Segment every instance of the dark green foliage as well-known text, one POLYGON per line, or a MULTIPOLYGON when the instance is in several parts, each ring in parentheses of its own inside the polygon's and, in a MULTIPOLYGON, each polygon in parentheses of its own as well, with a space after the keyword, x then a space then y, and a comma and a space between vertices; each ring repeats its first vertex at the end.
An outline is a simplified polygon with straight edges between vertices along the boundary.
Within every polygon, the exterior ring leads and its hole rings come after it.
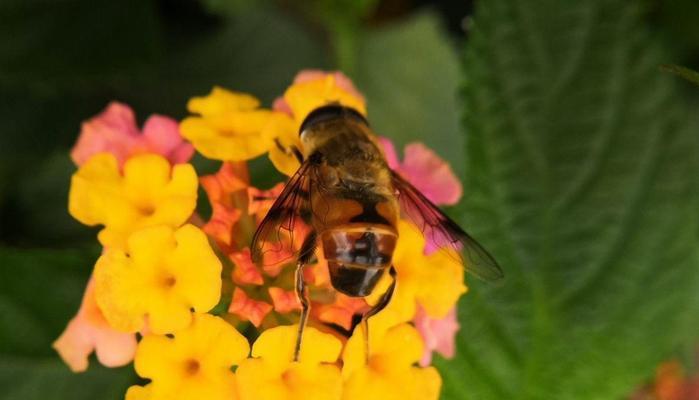
POLYGON ((692 83, 699 86, 699 72, 692 70, 688 68, 672 64, 665 64, 661 66, 661 70, 671 73, 683 78, 692 83))
POLYGON ((443 364, 448 398, 511 399, 611 399, 624 397, 682 342, 696 337, 698 281, 696 175, 697 128, 671 77, 657 71, 664 55, 642 26, 638 9, 627 1, 585 1, 568 4, 556 1, 517 2, 501 1, 480 2, 465 59, 465 120, 467 128, 467 192, 461 221, 499 258, 508 277, 500 287, 476 286, 461 304, 462 327, 457 361, 443 364))
POLYGON ((112 370, 100 367, 94 359, 88 372, 77 375, 72 373, 55 355, 51 345, 80 305, 81 293, 88 278, 92 264, 98 255, 98 251, 68 251, 16 250, 0 248, 0 388, 0 400, 120 399, 130 383, 136 380, 130 367, 112 370))

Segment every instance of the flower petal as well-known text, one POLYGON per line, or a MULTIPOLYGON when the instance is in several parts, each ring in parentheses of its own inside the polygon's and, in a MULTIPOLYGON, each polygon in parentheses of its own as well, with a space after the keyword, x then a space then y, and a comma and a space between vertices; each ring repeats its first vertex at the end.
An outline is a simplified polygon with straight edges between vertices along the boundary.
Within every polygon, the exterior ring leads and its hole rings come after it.
POLYGON ((237 370, 241 400, 267 400, 288 399, 340 400, 342 382, 340 372, 337 366, 323 363, 335 363, 342 347, 340 341, 331 335, 322 333, 309 326, 304 332, 304 339, 301 351, 298 363, 292 360, 298 330, 298 326, 279 326, 264 331, 253 345, 252 355, 257 358, 245 360, 237 370))
POLYGON ((246 339, 231 326, 221 318, 206 314, 197 314, 188 328, 177 333, 171 338, 164 336, 146 335, 139 344, 135 362, 136 371, 140 376, 153 380, 148 386, 150 390, 150 399, 172 399, 195 400, 204 398, 214 400, 233 400, 237 398, 235 380, 231 367, 241 362, 249 353, 249 346, 246 339))
POLYGON ((279 313, 285 314, 294 311, 301 311, 301 304, 296 295, 295 290, 287 291, 283 289, 276 287, 269 287, 268 292, 272 300, 275 310, 279 313))
POLYGON ((76 165, 80 166, 89 160, 93 155, 104 152, 108 152, 115 156, 120 164, 128 157, 131 148, 137 142, 138 134, 138 129, 133 111, 128 105, 117 102, 111 102, 102 113, 83 123, 80 135, 76 144, 71 151, 71 157, 76 165))
POLYGON ((259 327, 264 319, 272 310, 273 306, 263 301, 255 300, 249 297, 244 291, 237 287, 234 290, 233 298, 228 310, 228 312, 236 315, 243 319, 251 322, 255 327, 259 327))
POLYGON ((452 308, 444 318, 438 319, 429 317, 423 309, 419 307, 414 320, 415 327, 419 332, 425 344, 425 349, 422 357, 420 361, 420 366, 426 366, 430 364, 432 359, 432 352, 435 351, 447 358, 452 358, 455 353, 455 338, 460 327, 456 315, 456 307, 452 308))
POLYGON ((452 205, 457 203, 462 195, 462 187, 460 182, 452 170, 450 166, 433 151, 421 143, 410 143, 405 148, 405 156, 400 171, 409 181, 429 199, 436 204, 441 205, 452 205))
POLYGON ((184 141, 179 131, 179 125, 174 119, 160 115, 152 115, 145 122, 143 128, 143 138, 145 150, 151 152, 163 155, 173 164, 186 163, 191 158, 194 153, 194 149, 192 145, 184 141))
POLYGON ((190 324, 191 318, 190 308, 197 312, 206 312, 218 303, 221 287, 221 263, 211 249, 203 232, 191 225, 186 225, 175 231, 169 227, 162 225, 137 231, 128 240, 128 254, 118 249, 107 250, 97 262, 95 269, 96 299, 110 325, 127 332, 136 332, 144 327, 145 316, 149 316, 149 329, 155 333, 162 334, 184 329, 190 324))
POLYGON ((72 177, 69 199, 69 212, 79 221, 88 225, 102 224, 106 226, 98 236, 102 244, 109 247, 124 248, 128 237, 132 232, 141 228, 162 224, 173 226, 179 226, 187 220, 196 206, 197 178, 192 165, 182 164, 173 167, 161 156, 153 154, 146 154, 130 157, 124 165, 124 176, 120 174, 116 159, 112 154, 100 153, 89 160, 72 177))
POLYGON ((108 367, 117 367, 125 365, 132 361, 136 348, 136 340, 135 335, 116 331, 108 325, 97 305, 94 296, 94 286, 92 278, 86 287, 81 306, 76 316, 71 320, 63 333, 52 345, 73 372, 84 372, 88 366, 88 357, 95 350, 99 362, 108 367))

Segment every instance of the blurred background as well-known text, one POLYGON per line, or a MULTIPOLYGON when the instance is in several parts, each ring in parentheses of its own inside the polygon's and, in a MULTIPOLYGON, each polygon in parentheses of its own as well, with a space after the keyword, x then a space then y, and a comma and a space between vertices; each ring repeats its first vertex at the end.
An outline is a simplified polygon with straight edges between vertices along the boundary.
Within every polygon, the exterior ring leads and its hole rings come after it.
MULTIPOLYGON (((111 99, 132 105, 141 122, 152 112, 183 118, 188 97, 205 94, 215 85, 252 93, 269 106, 302 68, 342 69, 367 97, 369 118, 377 132, 403 144, 419 139, 449 161, 465 185, 465 200, 448 211, 497 256, 508 278, 501 286, 488 286, 473 281, 460 307, 461 331, 456 359, 436 361, 444 378, 443 399, 699 399, 696 346, 699 341, 699 203, 697 199, 699 163, 698 87, 658 68, 667 63, 699 68, 699 2, 694 0, 466 1, 388 0, 120 0, 1 0, 0 5, 0 389, 0 399, 118 399, 136 378, 130 367, 110 371, 92 363, 88 372, 73 376, 49 347, 76 311, 91 267, 99 252, 94 230, 80 225, 67 214, 67 194, 74 167, 68 155, 84 120, 100 112, 111 99)), ((263 183, 275 177, 270 165, 259 161, 254 176, 263 183)), ((215 165, 199 158, 195 163, 200 174, 210 171, 215 165)))

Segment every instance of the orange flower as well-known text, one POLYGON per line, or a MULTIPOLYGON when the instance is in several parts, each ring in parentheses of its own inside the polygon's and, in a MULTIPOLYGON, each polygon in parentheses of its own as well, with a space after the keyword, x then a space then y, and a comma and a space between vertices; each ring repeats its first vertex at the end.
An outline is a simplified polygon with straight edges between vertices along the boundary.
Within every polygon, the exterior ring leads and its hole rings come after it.
POLYGON ((362 315, 369 310, 369 306, 363 298, 353 298, 340 293, 335 293, 335 299, 332 303, 326 304, 314 302, 312 309, 318 320, 328 323, 332 323, 342 327, 347 330, 352 329, 353 320, 356 315, 362 315))
POLYGON ((235 194, 236 193, 245 189, 247 185, 246 181, 237 174, 232 163, 224 163, 216 174, 204 176, 200 178, 200 182, 207 195, 212 208, 212 215, 209 221, 204 225, 203 230, 209 235, 225 246, 232 246, 233 242, 233 228, 240 219, 242 214, 241 207, 235 194))
POLYGON ((280 313, 288 313, 293 311, 297 311, 301 310, 301 305, 296 294, 294 290, 287 291, 283 289, 275 287, 268 288, 268 292, 272 300, 275 310, 280 313))
POLYGON ((254 326, 259 327, 264 319, 272 310, 273 306, 263 301, 255 300, 251 298, 242 290, 236 287, 234 291, 233 298, 228 310, 228 312, 236 315, 243 319, 251 322, 254 326))
POLYGON ((252 262, 250 249, 246 247, 240 252, 231 253, 229 257, 234 264, 234 268, 232 276, 234 283, 241 285, 249 284, 256 285, 262 285, 264 282, 262 275, 255 264, 252 262))
POLYGON ((280 195, 285 186, 285 183, 280 183, 267 190, 263 190, 253 187, 247 187, 248 201, 248 214, 257 216, 258 220, 262 220, 272 206, 277 197, 280 195))

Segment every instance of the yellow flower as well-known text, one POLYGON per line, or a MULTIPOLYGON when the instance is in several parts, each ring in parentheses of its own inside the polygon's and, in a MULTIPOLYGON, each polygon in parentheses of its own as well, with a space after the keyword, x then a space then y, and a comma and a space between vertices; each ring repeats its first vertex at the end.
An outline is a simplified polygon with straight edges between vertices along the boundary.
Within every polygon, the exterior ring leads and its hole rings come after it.
POLYGON ((282 98, 277 99, 273 107, 275 111, 273 119, 264 130, 264 134, 273 144, 270 148, 269 157, 277 169, 288 176, 294 175, 300 164, 297 159, 288 149, 295 147, 303 152, 302 144, 299 138, 299 129, 303 121, 311 111, 319 107, 332 103, 338 103, 355 109, 366 116, 366 108, 364 98, 356 89, 350 80, 344 74, 337 72, 333 73, 314 70, 306 70, 300 72, 296 77, 293 84, 286 90, 282 98))
POLYGON ((116 249, 107 249, 96 263, 94 275, 96 300, 109 324, 116 329, 133 333, 144 328, 145 318, 148 317, 148 329, 154 333, 161 334, 173 332, 186 328, 192 320, 191 308, 196 312, 207 312, 217 304, 220 298, 222 265, 210 247, 206 235, 196 227, 188 224, 176 230, 166 226, 146 228, 133 234, 129 239, 126 252, 116 249))
POLYGON ((284 94, 283 98, 291 110, 296 123, 296 132, 306 116, 316 108, 332 103, 338 103, 344 106, 351 107, 366 116, 366 107, 363 99, 359 97, 346 88, 339 84, 337 74, 325 73, 319 74, 314 79, 302 80, 291 85, 284 94))
POLYGON ((89 159, 72 177, 69 199, 69 210, 71 215, 86 225, 94 225, 101 224, 105 226, 98 236, 101 243, 106 247, 124 248, 127 238, 132 232, 145 227, 163 224, 176 227, 188 220, 196 205, 198 177, 190 164, 181 164, 171 167, 168 161, 160 155, 148 154, 133 156, 126 161, 121 175, 115 156, 108 153, 100 153, 89 159))
MULTIPOLYGON (((379 321, 390 319, 392 322, 384 322, 385 326, 412 320, 415 315, 417 304, 421 305, 428 316, 437 319, 444 318, 456 304, 460 296, 467 291, 464 281, 464 267, 457 261, 458 257, 445 251, 437 251, 429 255, 424 254, 425 239, 417 228, 402 219, 398 225, 400 239, 397 244, 393 257, 393 264, 396 268, 398 283, 393 297, 386 309, 373 318, 379 321)), ((386 277, 377 287, 368 300, 372 304, 376 302, 381 294, 385 292, 390 280, 386 277)))
POLYGON ((150 400, 151 398, 152 387, 150 385, 142 386, 134 385, 129 387, 127 391, 125 396, 125 400, 150 400))
POLYGON ((273 143, 261 133, 271 115, 271 111, 259 108, 259 101, 250 95, 230 91, 215 86, 210 94, 204 97, 193 97, 188 104, 188 111, 200 115, 186 118, 180 123, 180 130, 183 136, 190 141, 198 151, 208 158, 226 161, 242 161, 254 158, 267 152, 273 143))
POLYGON ((269 157, 274 166, 281 172, 288 176, 292 176, 300 166, 298 159, 289 150, 295 146, 299 151, 303 152, 303 148, 298 133, 298 128, 292 118, 281 112, 274 112, 268 123, 263 130, 263 136, 274 143, 269 150, 269 157))
POLYGON ((341 398, 342 381, 339 369, 335 364, 342 348, 340 341, 331 335, 322 333, 314 328, 307 327, 304 333, 302 347, 298 362, 292 361, 298 326, 279 326, 263 332, 253 346, 252 353, 253 358, 243 361, 236 372, 241 400, 328 400, 341 398))
POLYGON ((173 338, 156 335, 146 335, 139 344, 135 359, 135 369, 139 376, 153 380, 146 387, 130 387, 126 400, 234 400, 238 399, 236 392, 236 379, 231 367, 241 362, 249 354, 249 345, 246 339, 230 325, 221 318, 207 314, 196 314, 191 325, 186 329, 175 334, 173 338))
POLYGON ((420 368, 413 366, 422 356, 423 344, 418 332, 408 324, 403 324, 387 329, 377 328, 370 320, 370 353, 367 361, 365 354, 365 347, 363 329, 357 329, 346 345, 343 355, 344 364, 342 373, 345 380, 343 395, 344 400, 423 400, 438 399, 442 380, 434 367, 420 368))
POLYGON ((230 91, 221 87, 215 86, 207 97, 195 97, 189 100, 187 107, 190 112, 196 113, 206 117, 220 115, 241 110, 252 110, 260 107, 260 102, 254 96, 244 93, 230 91))

